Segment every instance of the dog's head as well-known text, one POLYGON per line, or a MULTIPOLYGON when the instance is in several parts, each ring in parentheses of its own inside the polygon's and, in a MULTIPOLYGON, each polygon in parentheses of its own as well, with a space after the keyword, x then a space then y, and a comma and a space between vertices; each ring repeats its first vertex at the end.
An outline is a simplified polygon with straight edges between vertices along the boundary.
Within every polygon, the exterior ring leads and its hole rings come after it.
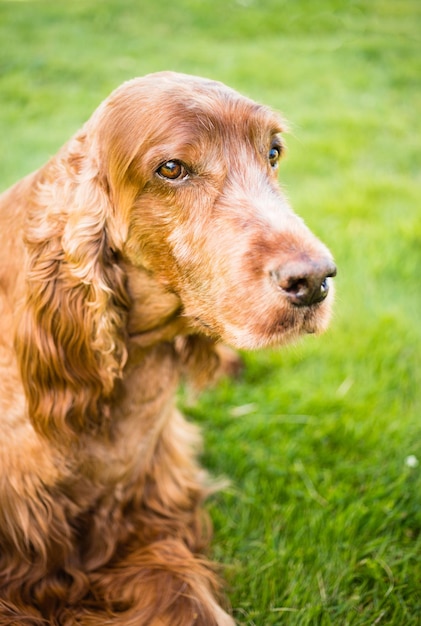
POLYGON ((282 138, 284 122, 269 109, 246 98, 220 83, 195 77, 165 72, 127 82, 107 100, 93 119, 96 135, 113 208, 115 244, 134 266, 146 268, 158 281, 179 298, 183 313, 193 328, 239 347, 247 349, 282 343, 304 332, 310 333, 322 331, 329 321, 332 298, 331 278, 336 272, 331 255, 291 209, 277 182, 279 161, 284 150, 282 138))
POLYGON ((122 376, 128 353, 128 337, 159 328, 158 340, 170 340, 180 333, 201 333, 241 348, 249 349, 284 343, 303 333, 321 332, 329 321, 332 297, 331 278, 336 272, 330 253, 292 211, 277 182, 278 166, 283 150, 283 121, 269 109, 242 96, 218 82, 172 73, 161 73, 127 82, 106 99, 79 133, 36 176, 37 192, 29 210, 25 236, 28 254, 28 291, 16 342, 31 415, 40 430, 60 432, 68 423, 75 432, 103 421, 103 401, 113 393, 116 377, 122 376))

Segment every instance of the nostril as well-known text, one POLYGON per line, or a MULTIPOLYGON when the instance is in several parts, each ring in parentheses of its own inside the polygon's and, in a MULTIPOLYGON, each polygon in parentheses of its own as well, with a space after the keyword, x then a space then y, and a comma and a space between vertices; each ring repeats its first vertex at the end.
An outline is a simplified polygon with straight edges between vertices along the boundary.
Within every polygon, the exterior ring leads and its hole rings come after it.
POLYGON ((328 292, 329 288, 328 276, 323 281, 320 288, 322 293, 328 292))
POLYGON ((308 306, 316 304, 324 300, 328 296, 330 284, 329 278, 336 276, 336 267, 330 259, 321 259, 323 260, 296 261, 292 261, 275 270, 270 272, 272 278, 280 289, 285 293, 291 303, 296 306, 308 306))
POLYGON ((286 292, 291 295, 298 296, 303 293, 307 290, 309 286, 306 277, 299 277, 291 276, 286 280, 278 283, 281 288, 286 292))
POLYGON ((317 289, 311 276, 298 276, 300 277, 293 276, 283 283, 279 283, 279 285, 287 295, 292 304, 299 306, 306 306, 315 302, 316 298, 316 291, 317 293, 317 298, 324 299, 328 293, 328 285, 326 280, 326 285, 322 296, 322 290, 321 286, 317 289))

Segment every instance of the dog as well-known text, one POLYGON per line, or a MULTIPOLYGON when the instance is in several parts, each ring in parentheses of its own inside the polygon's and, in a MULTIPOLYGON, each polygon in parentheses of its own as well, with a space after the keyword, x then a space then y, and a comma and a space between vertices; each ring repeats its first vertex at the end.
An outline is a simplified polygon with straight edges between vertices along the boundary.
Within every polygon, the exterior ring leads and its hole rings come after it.
POLYGON ((44 167, 24 178, 0 197, 0 626, 230 626, 235 623, 225 603, 216 569, 203 555, 211 533, 202 502, 214 487, 197 461, 200 434, 176 409, 174 397, 181 376, 190 377, 197 386, 236 367, 236 358, 225 346, 247 350, 281 345, 307 333, 321 333, 328 325, 333 297, 332 278, 337 272, 330 253, 291 209, 277 182, 278 165, 285 148, 280 136, 286 125, 277 114, 216 81, 164 71, 130 81, 117 88, 99 107, 85 125, 44 167))

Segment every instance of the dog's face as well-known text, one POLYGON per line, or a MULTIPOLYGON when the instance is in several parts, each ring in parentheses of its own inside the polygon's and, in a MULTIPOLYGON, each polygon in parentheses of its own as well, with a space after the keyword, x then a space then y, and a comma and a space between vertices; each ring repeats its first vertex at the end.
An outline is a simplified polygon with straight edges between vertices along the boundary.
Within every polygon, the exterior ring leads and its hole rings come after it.
POLYGON ((101 115, 100 146, 107 168, 105 173, 115 213, 111 220, 115 244, 132 266, 146 268, 165 289, 174 294, 191 326, 201 332, 221 339, 236 347, 248 349, 283 343, 303 333, 323 331, 329 321, 332 297, 331 277, 336 273, 330 253, 292 211, 277 182, 279 161, 283 152, 282 121, 272 112, 219 83, 177 74, 163 73, 128 82, 105 102, 101 115))

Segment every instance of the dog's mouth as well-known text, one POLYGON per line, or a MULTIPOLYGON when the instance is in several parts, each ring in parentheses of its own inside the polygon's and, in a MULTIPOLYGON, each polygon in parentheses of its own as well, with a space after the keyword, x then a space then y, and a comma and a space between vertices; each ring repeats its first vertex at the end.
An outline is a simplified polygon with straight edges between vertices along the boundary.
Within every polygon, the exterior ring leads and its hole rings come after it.
POLYGON ((308 334, 320 334, 327 328, 330 318, 332 287, 309 306, 298 306, 292 303, 284 297, 282 305, 271 308, 260 307, 258 311, 250 310, 249 314, 243 313, 241 318, 226 320, 219 322, 205 319, 197 315, 191 318, 194 328, 214 339, 221 340, 235 348, 249 350, 280 346, 293 342, 303 335, 308 334))

